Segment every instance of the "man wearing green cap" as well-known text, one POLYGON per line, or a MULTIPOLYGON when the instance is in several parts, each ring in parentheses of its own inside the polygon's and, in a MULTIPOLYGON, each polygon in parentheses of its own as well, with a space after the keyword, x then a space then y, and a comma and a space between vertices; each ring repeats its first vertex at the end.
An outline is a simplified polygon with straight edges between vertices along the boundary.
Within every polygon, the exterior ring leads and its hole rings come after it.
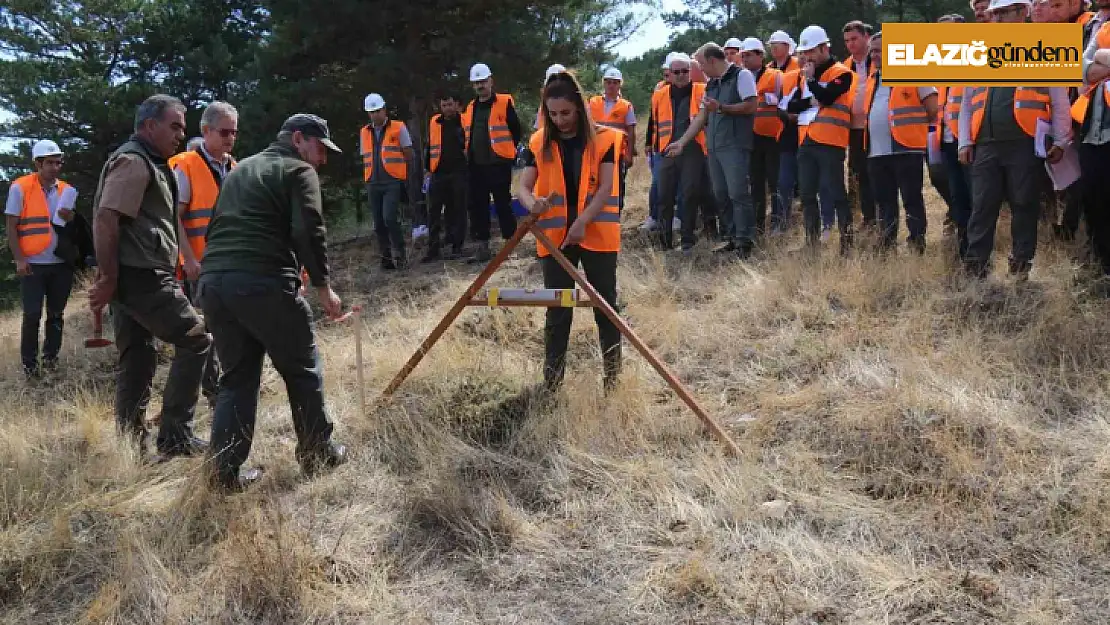
POLYGON ((300 275, 303 266, 329 317, 339 317, 343 303, 330 287, 326 240, 319 180, 316 168, 326 163, 328 151, 341 152, 331 139, 326 121, 314 115, 296 114, 285 121, 274 143, 260 153, 244 160, 224 180, 209 230, 199 287, 201 305, 223 366, 210 443, 214 486, 229 490, 240 490, 261 477, 260 470, 239 471, 249 454, 253 436, 264 356, 268 356, 285 382, 297 439, 296 457, 307 476, 340 465, 346 459, 346 447, 331 442, 332 425, 325 412, 321 366, 315 341, 310 307, 301 293, 300 275))

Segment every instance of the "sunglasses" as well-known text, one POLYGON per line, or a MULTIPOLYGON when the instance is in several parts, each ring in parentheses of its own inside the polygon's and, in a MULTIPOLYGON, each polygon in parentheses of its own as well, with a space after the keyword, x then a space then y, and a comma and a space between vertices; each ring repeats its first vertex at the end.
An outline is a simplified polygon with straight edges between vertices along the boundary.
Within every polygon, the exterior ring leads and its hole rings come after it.
POLYGON ((690 69, 681 69, 677 70, 671 70, 672 74, 686 74, 690 73, 690 69))

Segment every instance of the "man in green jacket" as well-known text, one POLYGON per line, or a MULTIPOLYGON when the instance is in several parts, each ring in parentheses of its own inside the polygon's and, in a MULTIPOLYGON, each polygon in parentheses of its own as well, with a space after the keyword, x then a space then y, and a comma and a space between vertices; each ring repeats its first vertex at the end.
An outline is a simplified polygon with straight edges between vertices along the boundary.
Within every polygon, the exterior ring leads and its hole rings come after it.
POLYGON ((326 240, 319 180, 316 168, 327 162, 327 151, 341 151, 331 140, 326 121, 314 115, 296 114, 285 121, 274 143, 260 153, 241 161, 223 182, 210 226, 199 286, 201 304, 223 367, 211 438, 213 484, 219 488, 239 491, 262 476, 258 469, 240 471, 249 454, 253 436, 264 356, 268 357, 285 382, 297 439, 296 458, 308 476, 341 464, 346 459, 346 447, 331 442, 332 425, 325 412, 321 366, 314 336, 311 309, 301 293, 300 273, 303 266, 329 317, 339 317, 343 303, 330 287, 326 240))
POLYGON ((184 294, 175 277, 178 248, 176 223, 177 187, 167 162, 185 136, 185 108, 177 98, 160 94, 149 97, 137 110, 133 136, 112 154, 102 170, 94 202, 94 236, 98 275, 88 297, 95 315, 111 302, 119 364, 116 401, 117 424, 122 431, 135 437, 143 454, 148 433, 143 422, 157 365, 154 337, 176 347, 164 392, 157 446, 162 458, 202 453, 206 444, 193 436, 191 426, 199 393, 200 382, 211 341, 204 324, 184 294))

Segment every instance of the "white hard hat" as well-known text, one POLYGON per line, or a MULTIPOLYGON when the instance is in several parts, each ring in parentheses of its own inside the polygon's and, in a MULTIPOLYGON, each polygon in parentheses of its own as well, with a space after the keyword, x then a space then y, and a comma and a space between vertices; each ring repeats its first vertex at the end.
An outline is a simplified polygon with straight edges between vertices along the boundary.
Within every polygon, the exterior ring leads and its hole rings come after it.
POLYGON ((742 46, 741 40, 735 37, 727 39, 723 47, 725 49, 735 49, 739 50, 742 46))
POLYGON ((33 145, 32 150, 32 155, 33 159, 43 158, 49 156, 59 156, 63 154, 60 148, 54 141, 48 140, 40 140, 33 145))
POLYGON ((385 107, 385 102, 381 95, 374 93, 370 93, 364 100, 364 110, 367 112, 373 112, 381 109, 385 107))
POLYGON ((793 41, 789 34, 782 30, 777 30, 768 38, 767 43, 771 44, 778 43, 791 44, 793 41))
POLYGON ((483 63, 477 63, 471 67, 469 77, 471 82, 485 80, 491 77, 492 73, 489 67, 483 63))
POLYGON ((765 50, 762 42, 757 37, 747 37, 742 43, 741 51, 744 52, 758 51, 764 54, 765 50))
POLYGON ((688 66, 692 66, 692 60, 690 56, 685 53, 681 52, 677 52, 668 58, 668 67, 673 64, 677 62, 682 63, 688 66))
POLYGON ((610 79, 614 80, 623 81, 623 77, 622 72, 618 69, 614 67, 610 67, 604 72, 603 79, 610 79))
MULTIPOLYGON (((548 67, 545 74, 545 81, 555 74, 567 71, 565 67, 561 64, 556 63, 548 67)), ((475 80, 473 76, 471 80, 475 80)))
POLYGON ((800 40, 797 47, 798 51, 805 52, 816 48, 821 45, 830 43, 827 33, 822 27, 815 25, 811 25, 804 28, 800 35, 800 40))
POLYGON ((991 0, 987 9, 988 12, 1004 8, 1015 5, 1025 5, 1028 9, 1032 4, 1031 0, 991 0))

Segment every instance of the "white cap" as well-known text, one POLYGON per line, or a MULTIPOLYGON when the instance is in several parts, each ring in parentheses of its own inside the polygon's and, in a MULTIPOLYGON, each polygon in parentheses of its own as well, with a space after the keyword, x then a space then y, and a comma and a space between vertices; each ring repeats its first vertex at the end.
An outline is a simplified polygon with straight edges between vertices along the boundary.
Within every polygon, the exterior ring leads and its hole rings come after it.
POLYGON ((798 51, 805 52, 816 48, 821 45, 830 43, 827 33, 822 27, 815 25, 811 25, 804 28, 800 35, 800 40, 797 47, 798 51))
POLYGON ((1032 4, 1031 0, 991 0, 987 9, 988 12, 1004 8, 1015 5, 1025 5, 1028 9, 1032 4))
POLYGON ((739 50, 742 46, 741 40, 735 37, 732 37, 727 40, 723 46, 724 49, 735 49, 739 50))
POLYGON ((755 37, 747 37, 742 43, 741 51, 744 52, 758 51, 764 54, 765 49, 761 41, 755 37))
POLYGON ((58 156, 62 155, 62 152, 58 145, 53 141, 49 140, 40 140, 33 145, 32 150, 32 155, 33 159, 37 159, 49 156, 58 156))
POLYGON ((668 57, 668 68, 672 65, 677 62, 690 66, 692 65, 692 60, 690 56, 685 53, 681 52, 676 52, 672 54, 674 55, 668 57))
POLYGON ((469 78, 471 82, 485 80, 491 77, 492 73, 489 67, 483 63, 477 63, 471 67, 469 78))
MULTIPOLYGON (((567 71, 565 67, 561 64, 556 63, 548 67, 545 73, 545 81, 555 74, 567 71)), ((473 76, 471 80, 475 80, 473 76)))
POLYGON ((610 79, 614 80, 623 81, 623 76, 620 70, 614 67, 610 67, 604 72, 603 79, 610 79))
POLYGON ((381 95, 374 93, 370 93, 364 100, 364 110, 367 112, 373 112, 384 108, 385 102, 381 95))

